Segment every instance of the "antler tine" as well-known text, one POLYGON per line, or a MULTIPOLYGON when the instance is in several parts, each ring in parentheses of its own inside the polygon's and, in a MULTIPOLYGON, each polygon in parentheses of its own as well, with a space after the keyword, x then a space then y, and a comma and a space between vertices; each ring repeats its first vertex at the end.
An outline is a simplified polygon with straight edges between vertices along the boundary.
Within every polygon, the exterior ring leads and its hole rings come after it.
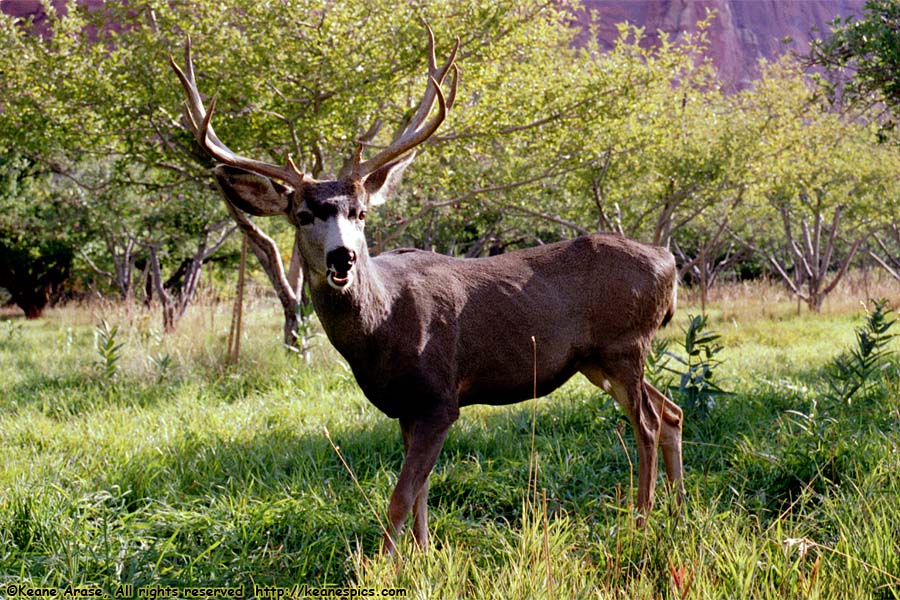
POLYGON ((427 45, 427 53, 429 69, 429 73, 434 73, 436 69, 435 39, 433 31, 428 23, 423 18, 423 24, 426 28, 428 40, 427 45))
POLYGON ((283 181, 297 187, 302 184, 304 177, 289 157, 286 165, 280 166, 244 157, 233 152, 219 139, 212 127, 211 120, 217 100, 214 96, 208 112, 204 107, 196 82, 191 54, 191 41, 188 36, 185 45, 185 72, 180 68, 170 55, 170 64, 178 77, 187 96, 184 106, 188 123, 199 144, 218 161, 224 164, 243 169, 283 181))
POLYGON ((459 36, 457 36, 455 40, 455 45, 450 55, 445 63, 438 72, 438 75, 434 77, 442 84, 445 77, 448 71, 451 67, 457 67, 455 62, 461 43, 459 36))
MULTIPOLYGON (((460 44, 460 40, 457 36, 455 46, 448 59, 440 69, 437 69, 435 60, 433 31, 426 25, 429 36, 429 75, 433 80, 437 82, 438 86, 442 85, 449 69, 455 66, 455 60, 460 44)), ((408 125, 407 130, 411 131, 420 127, 427 117, 433 105, 435 97, 433 88, 429 85, 421 103, 415 115, 408 125)), ((447 106, 452 106, 452 100, 447 106)), ((452 95, 455 99, 455 90, 452 95)))
POLYGON ((433 78, 428 78, 434 90, 438 104, 438 114, 420 130, 408 129, 388 147, 378 153, 370 159, 359 164, 354 174, 359 177, 363 177, 398 157, 413 149, 429 138, 438 128, 445 118, 446 114, 446 102, 440 87, 433 78))
MULTIPOLYGON (((188 80, 195 89, 196 87, 194 70, 191 53, 192 47, 192 41, 190 35, 187 35, 185 45, 185 63, 186 73, 188 80)), ((202 103, 200 105, 202 109, 202 103)))
POLYGON ((423 20, 423 25, 425 26, 428 36, 427 51, 429 74, 437 80, 439 84, 442 84, 450 66, 454 64, 461 42, 459 36, 456 37, 455 46, 450 55, 443 65, 439 70, 436 63, 435 40, 433 31, 428 23, 423 20))
POLYGON ((448 110, 452 107, 455 102, 458 84, 459 76, 459 69, 455 63, 452 66, 453 75, 452 73, 452 81, 450 93, 446 99, 446 107, 448 110))
POLYGON ((382 126, 382 120, 378 117, 368 130, 357 139, 357 145, 349 161, 345 161, 345 164, 339 175, 342 177, 352 173, 358 173, 360 164, 362 159, 362 154, 365 148, 377 135, 380 131, 382 126))
POLYGON ((458 67, 454 64, 460 45, 460 40, 457 36, 455 46, 445 63, 438 69, 436 65, 434 35, 429 25, 425 23, 428 39, 427 47, 428 69, 428 82, 425 93, 415 114, 403 132, 387 147, 370 159, 360 163, 355 159, 353 173, 359 177, 363 177, 398 157, 408 152, 429 138, 438 128, 445 118, 447 109, 453 104, 456 96, 458 77, 458 67), (441 85, 452 67, 454 73, 448 102, 444 96, 441 85), (429 123, 425 122, 437 99, 438 105, 438 113, 429 123))

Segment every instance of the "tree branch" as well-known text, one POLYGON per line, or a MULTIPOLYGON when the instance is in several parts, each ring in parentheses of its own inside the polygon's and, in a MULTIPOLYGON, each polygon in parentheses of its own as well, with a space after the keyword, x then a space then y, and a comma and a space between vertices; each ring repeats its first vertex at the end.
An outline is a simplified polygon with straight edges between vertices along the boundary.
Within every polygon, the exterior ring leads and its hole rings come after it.
POLYGON ((830 293, 841 279, 845 273, 847 268, 854 257, 858 249, 864 238, 865 237, 861 237, 855 241, 854 241, 848 254, 842 262, 838 270, 830 284, 827 285, 820 295, 823 297, 830 293))
POLYGON ((403 220, 398 227, 370 247, 370 254, 375 255, 381 253, 388 244, 399 237, 408 227, 412 223, 423 217, 431 211, 440 208, 464 203, 481 194, 511 190, 574 171, 584 165, 575 165, 556 171, 547 171, 540 175, 515 182, 473 189, 466 193, 447 200, 426 202, 415 215, 403 220))
POLYGON ((873 259, 891 276, 899 281, 900 281, 900 271, 896 270, 889 265, 879 256, 870 249, 866 247, 865 252, 873 259))

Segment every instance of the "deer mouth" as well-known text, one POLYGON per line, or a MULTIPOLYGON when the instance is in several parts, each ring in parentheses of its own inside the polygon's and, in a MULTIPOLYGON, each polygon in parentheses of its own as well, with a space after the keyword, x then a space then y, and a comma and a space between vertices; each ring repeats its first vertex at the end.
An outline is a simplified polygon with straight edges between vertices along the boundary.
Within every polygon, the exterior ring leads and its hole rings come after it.
POLYGON ((352 282, 353 276, 352 271, 341 273, 332 267, 329 267, 326 278, 329 285, 333 288, 339 290, 343 290, 352 282))

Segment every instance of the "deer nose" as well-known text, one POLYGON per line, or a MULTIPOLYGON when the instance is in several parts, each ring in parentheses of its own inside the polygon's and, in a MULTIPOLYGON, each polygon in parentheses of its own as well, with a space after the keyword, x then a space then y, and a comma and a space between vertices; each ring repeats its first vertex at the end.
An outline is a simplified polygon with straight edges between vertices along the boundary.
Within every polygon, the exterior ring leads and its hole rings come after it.
POLYGON ((357 257, 356 252, 351 249, 344 247, 339 247, 329 252, 326 256, 326 263, 328 268, 340 273, 348 273, 356 262, 357 257))

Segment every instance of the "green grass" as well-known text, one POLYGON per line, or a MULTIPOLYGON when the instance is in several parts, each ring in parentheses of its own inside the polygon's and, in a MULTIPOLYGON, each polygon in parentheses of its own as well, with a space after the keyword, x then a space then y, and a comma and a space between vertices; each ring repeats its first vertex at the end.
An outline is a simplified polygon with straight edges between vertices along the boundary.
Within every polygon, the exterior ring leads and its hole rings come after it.
MULTIPOLYGON (((175 335, 164 338, 152 328, 158 315, 113 307, 62 309, 39 321, 0 320, 0 582, 39 586, 98 585, 111 595, 117 583, 237 586, 304 583, 408 588, 414 598, 610 598, 900 598, 900 367, 894 360, 867 394, 844 404, 828 398, 827 363, 852 341, 862 318, 852 305, 817 316, 794 316, 788 303, 755 315, 738 297, 711 306, 711 327, 723 334, 723 385, 735 393, 719 399, 705 419, 687 417, 684 454, 689 501, 679 512, 663 488, 647 528, 634 526, 631 428, 615 404, 579 377, 538 403, 534 459, 540 467, 535 495, 528 490, 532 405, 467 408, 451 433, 432 478, 430 501, 433 550, 423 557, 404 535, 398 559, 376 556, 381 530, 368 502, 383 513, 403 459, 399 428, 369 405, 325 339, 318 340, 310 368, 280 347, 280 321, 276 311, 252 306, 240 364, 223 366, 228 307, 196 309, 175 335), (93 336, 102 316, 119 327, 120 356, 114 374, 104 374, 93 336), (323 433, 326 426, 362 485, 357 489, 323 433), (153 356, 172 359, 164 369, 153 356)), ((676 340, 691 308, 685 308, 663 335, 676 340)))

